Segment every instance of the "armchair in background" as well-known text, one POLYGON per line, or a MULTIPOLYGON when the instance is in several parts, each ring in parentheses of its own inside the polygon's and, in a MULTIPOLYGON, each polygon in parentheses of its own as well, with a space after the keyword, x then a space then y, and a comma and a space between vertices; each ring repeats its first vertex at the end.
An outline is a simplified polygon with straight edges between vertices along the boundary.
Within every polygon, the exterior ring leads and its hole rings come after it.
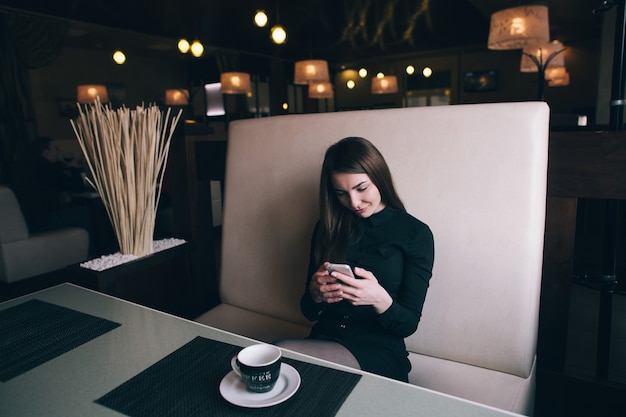
POLYGON ((87 259, 89 247, 89 235, 84 229, 71 227, 34 234, 30 234, 20 207, 12 190, 7 187, 0 187, 0 281, 7 283, 12 283, 60 269, 75 263, 81 262, 87 259))

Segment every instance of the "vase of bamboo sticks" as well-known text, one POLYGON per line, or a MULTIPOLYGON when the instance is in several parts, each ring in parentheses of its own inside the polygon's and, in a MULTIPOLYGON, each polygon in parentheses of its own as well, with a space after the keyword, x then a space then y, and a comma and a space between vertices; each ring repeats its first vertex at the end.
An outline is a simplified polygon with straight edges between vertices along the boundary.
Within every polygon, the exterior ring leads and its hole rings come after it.
POLYGON ((76 119, 70 121, 86 161, 90 174, 87 181, 100 195, 112 225, 122 254, 140 257, 151 254, 158 202, 159 202, 171 139, 182 112, 171 116, 171 108, 164 112, 157 105, 139 106, 134 110, 124 107, 114 109, 97 99, 93 104, 82 105, 78 104, 79 114, 76 119))

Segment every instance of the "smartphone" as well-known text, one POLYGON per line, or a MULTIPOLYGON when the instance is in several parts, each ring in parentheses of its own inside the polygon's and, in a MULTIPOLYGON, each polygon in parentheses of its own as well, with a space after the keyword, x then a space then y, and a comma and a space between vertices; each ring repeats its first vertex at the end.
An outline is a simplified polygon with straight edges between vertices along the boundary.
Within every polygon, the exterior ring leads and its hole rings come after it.
POLYGON ((333 272, 334 271, 347 275, 354 279, 355 279, 355 277, 352 270, 350 266, 346 264, 337 264, 329 263, 326 268, 329 273, 333 272))

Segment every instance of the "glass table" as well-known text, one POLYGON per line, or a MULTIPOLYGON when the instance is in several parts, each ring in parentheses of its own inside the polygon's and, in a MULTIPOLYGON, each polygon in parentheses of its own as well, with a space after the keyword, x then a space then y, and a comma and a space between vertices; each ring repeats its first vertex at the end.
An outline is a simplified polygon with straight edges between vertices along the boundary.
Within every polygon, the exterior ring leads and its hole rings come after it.
POLYGON ((202 406, 201 415, 213 415, 212 409, 219 410, 220 415, 288 415, 289 406, 311 411, 311 415, 366 416, 506 416, 515 414, 285 350, 283 358, 303 376, 295 394, 280 404, 260 409, 230 404, 220 394, 220 385, 231 369, 228 358, 240 348, 257 342, 251 339, 196 323, 71 284, 66 283, 15 299, 0 304, 0 354, 10 360, 0 360, 2 376, 0 384, 0 416, 99 416, 148 415, 157 411, 170 415, 191 415, 190 408, 202 406), (57 335, 55 343, 63 344, 77 336, 80 340, 59 349, 41 334, 57 335), (329 402, 314 397, 327 388, 329 402), (331 406, 316 409, 319 404, 331 406))

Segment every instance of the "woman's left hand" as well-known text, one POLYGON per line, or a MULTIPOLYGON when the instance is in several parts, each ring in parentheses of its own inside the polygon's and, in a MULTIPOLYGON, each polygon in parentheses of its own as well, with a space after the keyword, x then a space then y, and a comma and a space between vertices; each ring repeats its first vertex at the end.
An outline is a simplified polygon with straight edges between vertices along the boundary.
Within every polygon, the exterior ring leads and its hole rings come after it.
POLYGON ((342 274, 340 278, 342 283, 341 288, 342 298, 346 300, 355 306, 367 305, 371 305, 378 314, 385 312, 392 304, 393 300, 389 294, 380 284, 372 272, 355 266, 354 272, 360 279, 353 279, 342 274))

